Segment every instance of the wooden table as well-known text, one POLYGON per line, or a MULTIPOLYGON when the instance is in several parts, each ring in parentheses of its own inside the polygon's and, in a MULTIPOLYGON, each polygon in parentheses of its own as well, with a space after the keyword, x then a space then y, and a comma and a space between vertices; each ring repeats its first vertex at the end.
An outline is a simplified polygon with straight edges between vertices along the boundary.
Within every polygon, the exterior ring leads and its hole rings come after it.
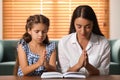
POLYGON ((27 76, 23 77, 9 76, 0 76, 0 80, 120 80, 120 75, 110 75, 106 76, 91 76, 84 79, 42 79, 38 76, 35 76, 33 77, 34 76, 30 77, 27 76))

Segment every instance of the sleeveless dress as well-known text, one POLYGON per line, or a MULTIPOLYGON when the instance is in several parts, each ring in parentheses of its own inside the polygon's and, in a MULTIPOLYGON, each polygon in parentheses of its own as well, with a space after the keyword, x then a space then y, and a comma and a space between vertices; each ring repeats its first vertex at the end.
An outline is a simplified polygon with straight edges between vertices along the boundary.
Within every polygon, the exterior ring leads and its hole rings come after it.
MULTIPOLYGON (((31 65, 37 62, 40 57, 40 56, 36 54, 31 52, 29 47, 28 43, 25 42, 24 39, 21 39, 18 43, 18 44, 22 44, 22 47, 26 54, 27 58, 28 65, 31 65)), ((55 51, 56 45, 55 47, 55 42, 51 42, 47 45, 46 46, 46 51, 47 51, 46 56, 48 63, 50 58, 50 57, 53 51, 54 49, 55 51)), ((45 67, 43 66, 41 66, 32 72, 27 75, 29 76, 39 76, 45 71, 45 67)), ((17 76, 18 75, 19 76, 23 76, 24 75, 19 65, 17 76)))

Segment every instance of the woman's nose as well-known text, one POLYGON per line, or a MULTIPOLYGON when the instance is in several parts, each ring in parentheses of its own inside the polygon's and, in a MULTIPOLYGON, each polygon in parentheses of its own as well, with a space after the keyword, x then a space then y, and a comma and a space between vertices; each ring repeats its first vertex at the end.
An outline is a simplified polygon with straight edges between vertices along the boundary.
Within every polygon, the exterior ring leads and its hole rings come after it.
POLYGON ((83 26, 81 32, 83 35, 85 32, 85 28, 83 26))

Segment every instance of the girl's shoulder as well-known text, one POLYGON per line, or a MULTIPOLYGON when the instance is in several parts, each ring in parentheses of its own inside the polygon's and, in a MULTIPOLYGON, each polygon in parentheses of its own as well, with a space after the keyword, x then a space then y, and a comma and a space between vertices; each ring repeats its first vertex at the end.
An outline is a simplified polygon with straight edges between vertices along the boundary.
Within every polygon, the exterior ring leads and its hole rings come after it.
POLYGON ((24 39, 20 39, 18 42, 18 45, 21 45, 24 50, 27 51, 29 48, 27 43, 24 39))
POLYGON ((56 42, 52 41, 48 44, 47 45, 48 48, 54 47, 53 48, 57 47, 56 46, 56 42))
POLYGON ((25 40, 24 39, 20 39, 18 42, 18 44, 26 45, 27 44, 25 40))

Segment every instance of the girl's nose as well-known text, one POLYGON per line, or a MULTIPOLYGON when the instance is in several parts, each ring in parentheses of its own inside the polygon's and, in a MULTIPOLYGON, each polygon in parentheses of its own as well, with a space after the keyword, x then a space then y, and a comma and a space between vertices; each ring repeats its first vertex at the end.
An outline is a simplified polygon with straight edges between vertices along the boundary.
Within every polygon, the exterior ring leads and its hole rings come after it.
POLYGON ((41 37, 43 35, 42 31, 40 31, 39 34, 41 37))

